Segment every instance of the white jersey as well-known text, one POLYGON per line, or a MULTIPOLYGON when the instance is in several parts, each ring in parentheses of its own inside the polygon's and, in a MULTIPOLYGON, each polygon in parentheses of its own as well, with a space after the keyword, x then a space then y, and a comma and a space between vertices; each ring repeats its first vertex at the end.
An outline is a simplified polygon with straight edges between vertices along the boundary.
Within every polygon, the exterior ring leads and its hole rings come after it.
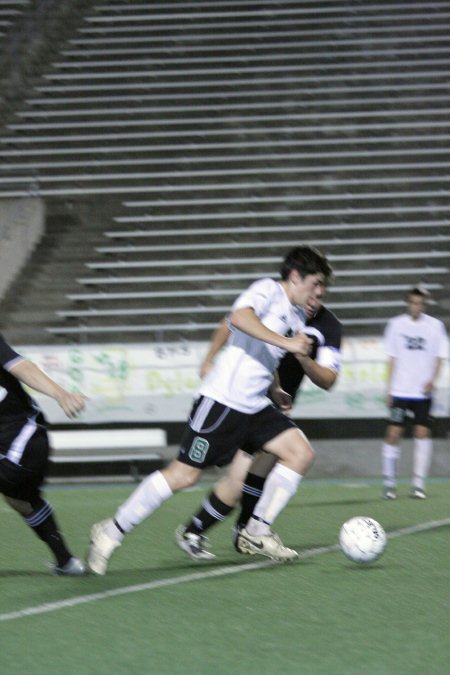
MULTIPOLYGON (((226 347, 219 356, 213 368, 205 378, 200 387, 199 394, 209 397, 231 408, 246 413, 256 413, 271 403, 267 395, 267 391, 273 380, 273 374, 286 351, 282 349, 250 336, 234 327, 226 347)), ((267 328, 281 335, 290 336, 302 331, 305 324, 305 316, 302 309, 291 304, 282 285, 272 279, 266 278, 255 282, 239 296, 232 307, 232 311, 243 308, 252 308, 259 319, 267 328)))
POLYGON ((446 332, 443 322, 426 314, 421 314, 417 320, 412 319, 408 314, 402 314, 390 320, 387 325, 384 337, 386 354, 394 359, 390 390, 390 395, 402 398, 423 399, 429 397, 424 392, 424 387, 432 378, 434 374, 437 360, 447 358, 448 347, 446 332))

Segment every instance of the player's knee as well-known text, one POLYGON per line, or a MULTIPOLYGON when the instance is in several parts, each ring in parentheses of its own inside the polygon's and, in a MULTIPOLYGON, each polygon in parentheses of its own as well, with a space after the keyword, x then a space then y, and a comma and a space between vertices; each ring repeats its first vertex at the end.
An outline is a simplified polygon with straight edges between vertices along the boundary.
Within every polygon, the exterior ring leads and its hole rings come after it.
POLYGON ((419 425, 414 427, 414 437, 418 439, 425 439, 431 436, 430 431, 427 427, 419 425))
POLYGON ((162 472, 173 492, 191 487, 197 483, 201 474, 200 470, 196 468, 180 462, 174 461, 165 469, 162 472))
POLYGON ((33 507, 29 502, 9 497, 4 494, 4 499, 10 506, 12 508, 17 512, 24 517, 30 516, 33 512, 33 507))
POLYGON ((402 427, 391 425, 386 430, 385 439, 385 443, 392 445, 397 444, 400 440, 402 436, 402 427))
POLYGON ((308 469, 311 467, 314 462, 316 454, 314 450, 311 445, 308 444, 304 449, 302 455, 303 462, 305 467, 308 469))
POLYGON ((315 457, 315 453, 312 447, 309 443, 303 442, 289 448, 285 456, 285 461, 289 466, 300 474, 304 474, 313 464, 315 457))

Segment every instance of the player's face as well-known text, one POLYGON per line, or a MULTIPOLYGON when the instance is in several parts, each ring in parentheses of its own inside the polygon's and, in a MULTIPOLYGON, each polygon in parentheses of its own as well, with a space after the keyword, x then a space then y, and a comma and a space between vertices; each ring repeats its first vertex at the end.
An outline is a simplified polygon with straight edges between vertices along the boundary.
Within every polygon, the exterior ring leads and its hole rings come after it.
POLYGON ((302 277, 296 272, 294 271, 291 276, 292 300, 294 304, 306 307, 310 300, 315 303, 316 298, 324 284, 324 278, 322 274, 313 274, 302 277))
POLYGON ((309 298, 304 308, 307 318, 310 319, 315 316, 318 311, 323 303, 324 296, 326 291, 326 287, 324 283, 321 283, 316 289, 316 295, 309 298))
POLYGON ((413 319, 417 319, 424 310, 425 306, 424 298, 418 295, 413 295, 413 294, 408 297, 407 302, 407 312, 413 319))

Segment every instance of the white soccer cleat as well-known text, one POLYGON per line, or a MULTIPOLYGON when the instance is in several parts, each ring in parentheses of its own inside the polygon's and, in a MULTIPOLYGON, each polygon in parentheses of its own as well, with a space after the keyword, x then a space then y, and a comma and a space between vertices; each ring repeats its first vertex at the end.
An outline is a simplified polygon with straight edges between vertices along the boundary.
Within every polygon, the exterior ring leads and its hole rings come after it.
POLYGON ((386 500, 396 500, 397 498, 397 493, 396 488, 392 487, 384 487, 383 490, 382 498, 386 500))
POLYGON ((106 526, 112 525, 112 520, 109 519, 95 524, 92 526, 90 534, 90 544, 87 556, 87 565, 92 572, 98 575, 105 575, 109 560, 115 549, 122 543, 113 539, 106 533, 106 526))
POLYGON ((176 544, 193 559, 196 560, 209 560, 216 557, 214 554, 206 550, 208 546, 208 540, 204 535, 186 532, 186 528, 182 525, 177 527, 175 534, 176 544))
POLYGON ((294 550, 284 546, 281 540, 277 534, 271 531, 269 535, 250 535, 245 527, 239 531, 235 545, 238 551, 252 555, 259 554, 281 562, 288 562, 298 559, 298 553, 294 550))
POLYGON ((410 496, 411 498, 423 500, 427 498, 425 491, 421 488, 417 487, 412 487, 411 489, 410 496))

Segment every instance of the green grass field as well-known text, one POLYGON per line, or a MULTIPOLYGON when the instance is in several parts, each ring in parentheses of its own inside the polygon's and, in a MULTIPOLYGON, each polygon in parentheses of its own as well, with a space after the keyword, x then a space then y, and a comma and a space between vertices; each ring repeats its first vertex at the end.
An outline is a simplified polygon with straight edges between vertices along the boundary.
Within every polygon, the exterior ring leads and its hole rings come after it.
MULTIPOLYGON (((202 674, 403 675, 442 675, 449 673, 450 651, 449 563, 450 559, 449 482, 430 482, 427 502, 408 499, 408 485, 401 486, 400 497, 396 502, 381 501, 379 485, 369 481, 331 482, 306 480, 275 526, 287 545, 304 552, 304 559, 292 565, 273 564, 263 558, 237 555, 230 543, 231 519, 210 532, 211 545, 218 558, 210 563, 193 563, 173 543, 173 530, 199 503, 206 485, 199 491, 179 493, 133 533, 112 559, 108 576, 71 579, 50 576, 46 570, 47 550, 7 506, 0 505, 2 544, 0 552, 0 618, 1 642, 0 671, 2 675, 168 674, 202 674), (398 533, 389 540, 384 556, 371 566, 358 566, 348 561, 336 547, 340 524, 353 515, 368 515, 381 522, 388 533, 398 533)), ((101 487, 53 489, 46 492, 75 553, 84 554, 91 524, 113 514, 117 505, 131 492, 132 486, 101 487)))

